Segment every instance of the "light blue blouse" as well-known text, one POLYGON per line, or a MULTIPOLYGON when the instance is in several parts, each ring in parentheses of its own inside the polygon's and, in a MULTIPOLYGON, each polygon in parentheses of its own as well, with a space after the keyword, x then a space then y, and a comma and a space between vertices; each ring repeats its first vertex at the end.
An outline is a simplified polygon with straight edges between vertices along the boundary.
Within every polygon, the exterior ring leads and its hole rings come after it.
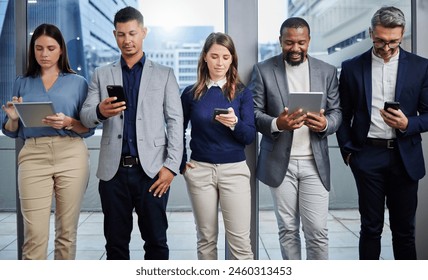
MULTIPOLYGON (((56 113, 62 113, 75 119, 80 120, 79 113, 82 106, 87 96, 88 86, 86 79, 80 75, 68 73, 61 73, 58 78, 50 89, 46 91, 40 76, 36 77, 28 77, 18 76, 14 84, 13 91, 13 96, 22 97, 24 102, 37 102, 52 101, 56 113)), ((94 134, 95 128, 86 133, 80 134, 70 130, 60 129, 55 129, 51 127, 42 127, 30 128, 24 127, 21 121, 19 123, 19 129, 14 132, 7 131, 4 127, 8 119, 7 115, 2 125, 2 133, 13 138, 19 137, 25 139, 34 137, 55 136, 88 137, 94 134)))

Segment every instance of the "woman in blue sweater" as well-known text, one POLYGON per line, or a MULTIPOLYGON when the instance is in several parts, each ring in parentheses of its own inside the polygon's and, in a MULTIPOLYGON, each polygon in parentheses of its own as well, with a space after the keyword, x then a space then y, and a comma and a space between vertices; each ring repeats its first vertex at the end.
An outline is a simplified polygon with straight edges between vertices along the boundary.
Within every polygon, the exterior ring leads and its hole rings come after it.
POLYGON ((192 206, 197 230, 197 245, 198 259, 214 260, 218 258, 217 253, 218 227, 218 207, 221 207, 229 249, 233 259, 253 259, 250 238, 251 199, 250 186, 250 172, 246 163, 245 146, 251 144, 255 138, 256 132, 255 127, 252 94, 241 82, 237 71, 238 67, 238 57, 231 37, 223 33, 211 33, 206 40, 198 62, 198 78, 195 84, 186 88, 181 96, 184 115, 184 128, 185 131, 191 121, 191 135, 190 146, 191 152, 190 161, 187 162, 186 148, 184 152, 181 172, 184 176, 192 206), (224 109, 220 114, 215 113, 216 109, 224 109))

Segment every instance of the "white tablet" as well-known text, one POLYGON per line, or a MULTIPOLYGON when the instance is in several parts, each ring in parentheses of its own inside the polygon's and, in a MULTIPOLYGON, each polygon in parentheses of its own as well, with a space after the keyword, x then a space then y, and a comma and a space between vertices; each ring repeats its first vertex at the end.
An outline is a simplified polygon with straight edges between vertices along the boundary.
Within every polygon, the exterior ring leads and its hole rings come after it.
POLYGON ((15 108, 22 122, 25 127, 39 127, 48 126, 41 121, 47 116, 55 114, 54 108, 52 102, 23 102, 21 103, 14 103, 15 108))
POLYGON ((323 95, 323 92, 290 92, 289 95, 289 112, 291 113, 300 108, 302 108, 304 112, 319 112, 321 108, 321 103, 323 95))

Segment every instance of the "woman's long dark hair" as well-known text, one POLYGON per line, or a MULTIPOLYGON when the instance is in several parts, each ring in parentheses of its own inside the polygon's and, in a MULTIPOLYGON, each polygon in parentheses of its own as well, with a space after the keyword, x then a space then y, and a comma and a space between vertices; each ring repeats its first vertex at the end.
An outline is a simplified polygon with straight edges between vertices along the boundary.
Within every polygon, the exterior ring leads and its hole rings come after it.
POLYGON ((223 91, 226 95, 229 100, 233 100, 236 94, 243 86, 238 74, 238 58, 234 44, 232 38, 228 35, 224 33, 219 32, 215 33, 213 31, 207 38, 204 45, 199 58, 198 65, 198 74, 197 81, 193 87, 194 91, 194 98, 199 99, 203 94, 207 90, 206 85, 210 78, 209 74, 209 70, 206 62, 205 61, 205 57, 212 46, 216 44, 223 46, 227 48, 231 54, 232 58, 232 62, 226 74, 227 83, 223 87, 223 91))
POLYGON ((62 53, 59 58, 58 65, 59 68, 62 73, 71 73, 75 74, 76 72, 71 69, 68 58, 67 53, 66 45, 63 37, 60 30, 54 25, 45 23, 40 25, 35 29, 31 38, 30 44, 28 52, 28 62, 26 71, 25 76, 29 76, 33 77, 37 76, 41 74, 41 67, 38 63, 35 56, 35 42, 40 36, 45 35, 52 38, 57 41, 62 51, 62 53))

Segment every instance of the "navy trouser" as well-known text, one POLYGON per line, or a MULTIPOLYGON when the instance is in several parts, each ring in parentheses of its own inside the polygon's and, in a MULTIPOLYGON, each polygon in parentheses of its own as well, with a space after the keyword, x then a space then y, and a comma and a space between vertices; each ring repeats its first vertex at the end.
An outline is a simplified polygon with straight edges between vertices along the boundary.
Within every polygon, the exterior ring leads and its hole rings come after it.
POLYGON ((151 185, 157 180, 157 176, 153 179, 147 176, 139 164, 132 167, 126 167, 120 166, 116 175, 109 181, 99 181, 99 190, 102 208, 104 215, 104 235, 106 239, 107 260, 117 260, 130 259, 129 246, 133 224, 133 212, 134 208, 138 218, 138 224, 142 239, 145 241, 144 246, 146 260, 167 260, 169 257, 169 249, 167 243, 167 233, 168 223, 166 213, 166 208, 168 199, 169 191, 160 198, 148 192, 151 185))
POLYGON ((361 151, 352 154, 350 163, 356 182, 359 198, 359 209, 361 217, 361 226, 359 246, 360 259, 379 259, 381 250, 381 235, 383 230, 385 202, 389 212, 389 219, 392 236, 392 241, 394 256, 395 259, 416 259, 415 232, 415 219, 417 204, 417 198, 418 182, 411 179, 408 175, 403 165, 398 149, 388 149, 384 147, 371 146, 367 145, 361 151))

